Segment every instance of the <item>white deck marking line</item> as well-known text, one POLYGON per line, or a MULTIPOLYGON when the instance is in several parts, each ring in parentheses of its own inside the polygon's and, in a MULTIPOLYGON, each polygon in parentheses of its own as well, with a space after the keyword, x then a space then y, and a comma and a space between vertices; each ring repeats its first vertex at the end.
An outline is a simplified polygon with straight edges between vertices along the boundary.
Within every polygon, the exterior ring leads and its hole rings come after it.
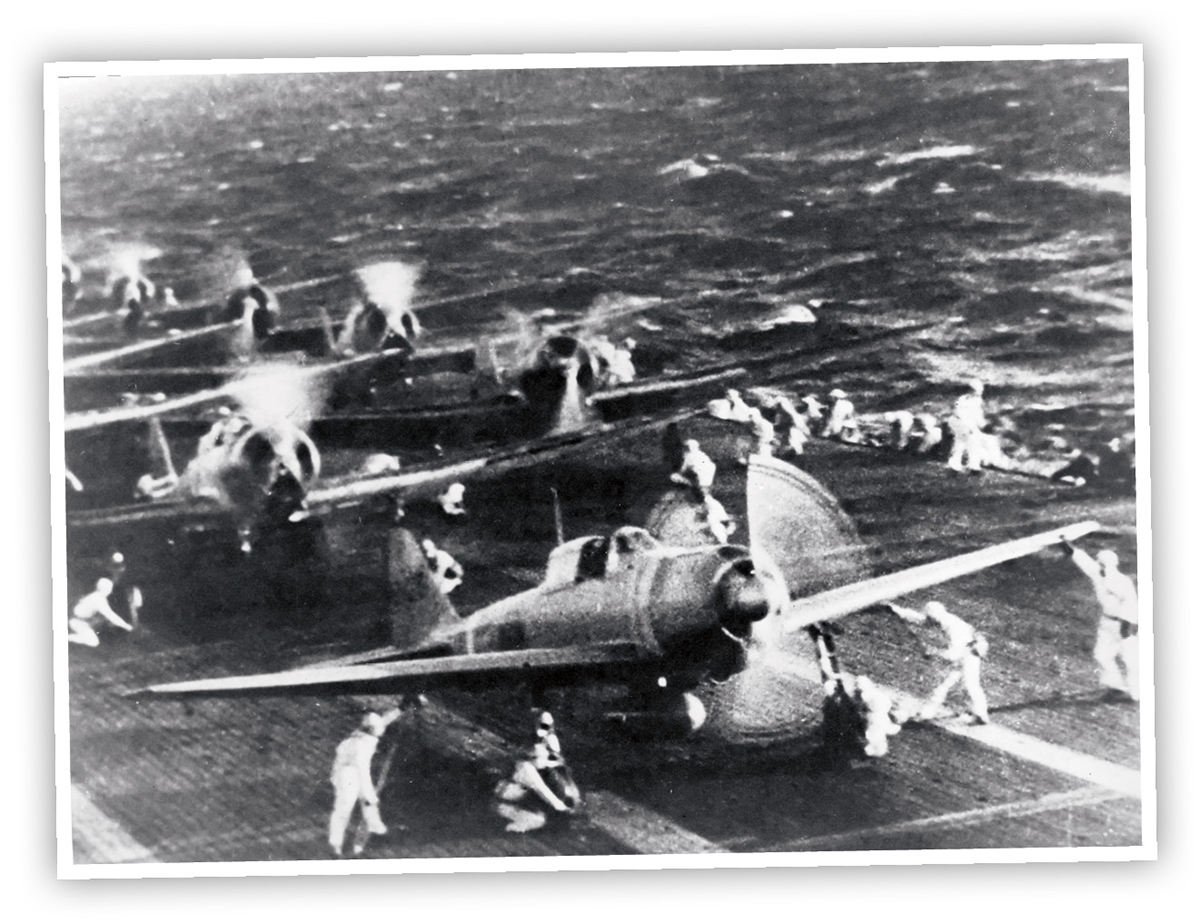
POLYGON ((999 725, 958 725, 948 722, 937 722, 938 726, 950 733, 965 737, 1020 758, 1128 796, 1140 799, 1142 791, 1140 771, 1132 769, 1021 733, 999 725))
POLYGON ((127 833, 122 826, 99 809, 78 786, 72 784, 72 835, 81 841, 87 848, 104 862, 119 863, 134 863, 157 862, 157 856, 127 833))
POLYGON ((774 851, 804 851, 831 848, 868 839, 950 827, 956 828, 983 824, 995 819, 1008 819, 1032 816, 1052 811, 1091 806, 1125 797, 1122 793, 1095 786, 1088 786, 1066 792, 1051 794, 1032 799, 958 812, 833 834, 798 839, 775 845, 766 844, 755 838, 744 838, 726 843, 727 847, 757 844, 758 848, 774 851))
POLYGON ((652 810, 628 801, 612 792, 601 790, 586 793, 586 815, 589 822, 620 842, 642 854, 687 854, 729 852, 727 848, 713 842, 681 826, 652 810))

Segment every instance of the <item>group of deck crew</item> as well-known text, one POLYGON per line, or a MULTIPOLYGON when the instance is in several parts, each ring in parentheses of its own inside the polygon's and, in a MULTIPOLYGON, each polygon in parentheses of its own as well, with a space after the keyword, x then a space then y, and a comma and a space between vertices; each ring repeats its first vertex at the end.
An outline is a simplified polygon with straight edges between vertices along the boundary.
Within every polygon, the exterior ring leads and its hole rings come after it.
MULTIPOLYGON (((961 716, 974 724, 987 724, 990 720, 981 667, 988 654, 988 638, 938 601, 929 601, 921 610, 890 603, 889 610, 909 626, 933 626, 944 638, 945 646, 926 645, 926 655, 945 663, 935 690, 921 703, 902 702, 868 677, 838 671, 830 633, 814 629, 827 700, 826 723, 831 727, 852 727, 853 746, 869 758, 885 755, 889 739, 909 720, 929 721, 945 716, 947 697, 960 684, 970 705, 961 716)), ((826 406, 814 394, 804 397, 802 412, 786 397, 774 397, 772 422, 760 407, 748 404, 739 391, 732 389, 706 406, 710 416, 746 427, 750 435, 742 441, 738 461, 744 465, 751 454, 799 457, 811 435, 859 444, 865 440, 846 392, 834 388, 826 406)), ((1110 548, 1100 551, 1095 558, 1064 540, 1063 553, 1090 579, 1101 609, 1092 652, 1107 701, 1139 701, 1136 589, 1132 580, 1117 569, 1118 557, 1110 548)), ((973 379, 955 401, 947 424, 941 426, 933 415, 890 412, 884 416, 890 426, 889 445, 896 450, 927 454, 939 447, 947 467, 957 472, 980 472, 983 466, 1009 468, 996 436, 986 431, 982 381, 973 379)), ((712 492, 718 467, 695 439, 684 440, 680 462, 670 476, 672 482, 687 488, 714 540, 724 544, 737 527, 712 492)), ((845 740, 845 733, 833 731, 830 741, 845 740)))
MULTIPOLYGON (((944 664, 934 691, 917 705, 899 701, 892 691, 868 677, 839 670, 831 634, 822 625, 812 629, 826 699, 825 728, 827 744, 875 759, 888 753, 888 741, 908 722, 944 718, 949 696, 960 684, 968 702, 963 718, 984 725, 991 720, 981 677, 990 646, 984 634, 934 599, 919 609, 889 603, 888 609, 907 625, 933 627, 945 643, 926 650, 944 664)), ((801 457, 813 436, 855 444, 867 443, 853 404, 844 390, 834 387, 824 403, 813 393, 796 403, 782 395, 765 407, 752 406, 734 388, 706 407, 711 416, 745 427, 738 460, 745 465, 753 454, 801 457)), ((944 423, 933 414, 896 410, 883 414, 889 430, 885 443, 894 450, 939 458, 954 472, 982 473, 984 466, 1003 469, 1011 467, 997 436, 989 428, 983 401, 984 383, 974 378, 957 397, 944 423)), ((1105 549, 1094 558, 1065 541, 1063 552, 1091 582, 1101 610, 1093 653, 1108 699, 1139 701, 1136 587, 1119 569, 1115 552, 1105 549)), ((533 743, 494 790, 496 813, 507 821, 506 831, 523 832, 542 828, 550 817, 571 815, 580 802, 550 712, 539 714, 533 743)), ((336 795, 329 821, 329 847, 340 858, 352 813, 357 805, 365 832, 380 835, 388 832, 379 812, 379 784, 371 778, 371 765, 381 737, 402 714, 399 708, 383 713, 370 711, 351 735, 338 746, 330 778, 336 795)), ((107 561, 106 572, 70 612, 68 641, 92 648, 101 643, 97 629, 106 624, 127 632, 136 630, 143 602, 141 591, 127 580, 123 554, 115 551, 107 561)), ((717 543, 727 543, 737 526, 712 492, 718 468, 696 439, 687 439, 670 481, 686 488, 701 507, 705 525, 717 543)), ((143 279, 124 278, 113 289, 126 316, 126 332, 135 329, 147 303, 171 304, 174 294, 143 279)), ((1099 477, 1106 463, 1109 477, 1133 478, 1119 439, 1108 444, 1113 458, 1096 463, 1079 451, 1054 478, 1080 483, 1099 477)), ((454 557, 426 537, 420 545, 439 591, 449 595, 463 583, 464 569, 454 557)), ((632 381, 631 340, 605 350, 602 357, 612 384, 632 381)), ((271 323, 273 298, 257 284, 230 297, 250 311, 265 311, 263 325, 271 323)), ((437 497, 446 516, 463 516, 464 485, 455 483, 437 497)), ((239 418, 225 413, 201 441, 201 449, 229 437, 239 418)), ((369 475, 384 475, 399 468, 391 456, 374 456, 367 463, 369 475)), ((78 292, 78 270, 63 264, 64 303, 78 292)), ((138 485, 152 498, 168 485, 146 482, 138 485)), ((358 836, 353 847, 360 854, 366 836, 358 836)))
MULTIPOLYGON (((707 403, 709 416, 742 425, 747 433, 739 441, 739 460, 744 463, 751 454, 775 455, 788 460, 804 455, 806 443, 815 436, 851 444, 874 446, 937 460, 956 473, 983 475, 984 469, 1013 470, 1018 463, 1007 453, 996 426, 989 422, 984 403, 985 384, 981 379, 972 379, 961 388, 944 417, 928 411, 890 410, 881 415, 887 432, 866 433, 849 395, 841 388, 832 388, 825 399, 810 393, 797 402, 782 394, 771 395, 758 405, 748 403, 737 389, 729 389, 724 397, 707 403)), ((1135 472, 1131 446, 1126 439, 1116 437, 1092 449, 1071 449, 1065 464, 1049 473, 1050 480, 1081 486, 1087 484, 1121 490, 1132 490, 1135 472)))

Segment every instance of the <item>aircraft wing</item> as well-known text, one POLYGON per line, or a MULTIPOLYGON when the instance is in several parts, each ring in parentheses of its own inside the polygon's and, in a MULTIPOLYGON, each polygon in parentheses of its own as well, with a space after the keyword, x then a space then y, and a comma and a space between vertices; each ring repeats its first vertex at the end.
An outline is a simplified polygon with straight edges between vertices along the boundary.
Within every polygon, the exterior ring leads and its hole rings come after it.
POLYGON ((212 403, 231 400, 241 404, 241 397, 250 389, 269 385, 272 377, 297 381, 333 376, 361 367, 370 367, 381 362, 397 360, 404 356, 405 350, 395 349, 323 363, 282 368, 270 366, 258 367, 251 365, 242 370, 240 376, 218 387, 199 391, 150 405, 71 413, 65 417, 64 432, 82 431, 116 423, 143 420, 180 410, 212 403))
MULTIPOLYGON (((130 695, 148 694, 163 697, 261 695, 275 691, 282 695, 300 694, 367 693, 385 694, 424 690, 437 686, 453 685, 473 680, 564 673, 574 676, 609 667, 640 663, 649 657, 629 642, 429 657, 425 656, 365 663, 348 662, 349 658, 276 673, 222 677, 149 686, 130 695)), ((366 656, 380 656, 378 650, 366 656)))
POLYGON ((350 479, 311 490, 307 495, 308 507, 315 512, 342 505, 350 505, 375 496, 388 495, 398 499, 425 494, 439 487, 443 487, 476 473, 488 465, 489 459, 485 457, 478 457, 439 467, 390 475, 350 479))
POLYGON ((207 326, 193 330, 168 334, 160 338, 144 340, 112 349, 76 357, 64 362, 63 372, 72 372, 104 366, 171 346, 207 337, 215 337, 234 331, 239 325, 241 321, 232 321, 207 326))
POLYGON ((410 497, 432 495, 433 491, 469 477, 503 473, 585 451, 600 437, 628 436, 643 430, 663 426, 694 416, 699 412, 690 408, 670 415, 649 415, 616 423, 598 423, 566 434, 529 441, 440 466, 390 475, 366 477, 354 476, 313 489, 307 495, 309 509, 317 513, 339 506, 347 506, 378 496, 391 496, 401 501, 410 497))
POLYGON ((1098 522, 1086 521, 989 547, 958 556, 929 563, 887 575, 856 582, 795 600, 785 611, 783 617, 783 631, 792 632, 813 624, 834 620, 922 589, 1027 555, 1065 540, 1072 541, 1099 528, 1098 522))

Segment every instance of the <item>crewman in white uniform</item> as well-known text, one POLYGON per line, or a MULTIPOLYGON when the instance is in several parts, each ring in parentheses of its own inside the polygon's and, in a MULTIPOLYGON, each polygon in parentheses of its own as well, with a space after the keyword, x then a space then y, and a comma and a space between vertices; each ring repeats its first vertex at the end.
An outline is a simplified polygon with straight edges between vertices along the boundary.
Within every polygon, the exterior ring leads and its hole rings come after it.
POLYGON ((461 516, 467 514, 464 505, 465 488, 463 484, 457 482, 452 484, 436 498, 444 511, 448 516, 461 516))
POLYGON ((1118 555, 1110 549, 1101 550, 1094 559, 1068 542, 1063 542, 1063 549, 1073 562, 1091 581, 1101 608, 1093 654, 1100 671, 1100 681, 1111 698, 1126 697, 1135 702, 1140 701, 1138 625, 1138 604, 1136 588, 1131 578, 1118 571, 1118 555))
POLYGON ((754 441, 753 450, 756 455, 772 456, 776 435, 774 424, 766 418, 759 408, 753 406, 750 410, 749 424, 754 441))
POLYGON ((950 691, 961 681, 971 703, 970 716, 975 724, 987 724, 989 720, 987 700, 981 685, 981 664, 988 651, 987 639, 961 618, 951 613, 940 602, 932 601, 926 604, 924 612, 892 604, 888 607, 905 621, 918 625, 930 620, 937 624, 946 635, 948 646, 944 649, 935 649, 930 653, 950 663, 950 670, 918 714, 920 720, 933 720, 939 715, 950 691))
POLYGON ((633 382, 636 376, 636 371, 632 359, 632 351, 636 346, 636 341, 628 337, 620 346, 614 348, 608 363, 606 386, 611 387, 633 382))
POLYGON ((80 599, 72 610, 72 616, 68 622, 69 628, 68 641, 91 647, 98 647, 100 640, 94 625, 97 619, 102 619, 115 626, 130 633, 134 630, 133 626, 114 611, 109 600, 114 588, 113 581, 106 576, 98 580, 94 590, 80 599))
POLYGON ((361 813, 371 834, 386 835, 387 829, 380 816, 378 795, 371 773, 371 764, 380 738, 388 726, 400 716, 400 709, 393 709, 383 715, 373 711, 366 714, 358 728, 338 745, 330 778, 336 796, 329 821, 329 844, 334 856, 341 858, 346 830, 356 805, 361 806, 361 813))
POLYGON ((684 452, 682 462, 678 470, 671 475, 672 482, 693 488, 700 500, 709 495, 715 478, 716 466, 710 457, 701 449, 698 440, 689 439, 684 442, 684 452))
POLYGON ((821 434, 825 438, 830 438, 850 442, 858 441, 858 427, 853 403, 849 400, 846 392, 841 389, 833 389, 829 394, 832 403, 829 411, 829 415, 821 434))
POLYGON ((969 390, 957 398, 948 424, 953 441, 947 465, 954 471, 968 470, 974 473, 981 473, 983 457, 982 431, 986 423, 983 405, 984 383, 979 379, 973 379, 969 384, 969 390))
POLYGON ((572 814, 580 803, 580 793, 566 765, 552 715, 548 712, 541 712, 538 721, 535 742, 528 754, 518 759, 509 778, 501 781, 495 788, 497 813, 508 821, 505 831, 523 833, 543 827, 548 821, 545 809, 549 807, 558 817, 572 814))
POLYGON ((707 406, 709 414, 715 418, 738 423, 750 423, 751 408, 742 398, 739 391, 735 389, 727 389, 725 398, 710 401, 707 406))
POLYGON ((718 543, 726 544, 736 527, 734 522, 720 502, 710 494, 705 495, 704 502, 704 517, 706 526, 718 543))
POLYGON ((437 547, 431 539, 425 538, 421 543, 427 562, 440 591, 445 595, 449 594, 462 583, 464 575, 463 568, 449 553, 437 547))
POLYGON ((786 458, 791 455, 798 456, 803 454, 805 444, 812 434, 808 416, 801 413, 788 397, 780 397, 776 403, 776 426, 781 430, 780 441, 781 456, 786 458))
MULTIPOLYGON (((888 753, 888 738, 900 732, 902 726, 891 717, 894 704, 891 695, 866 676, 837 671, 833 656, 831 638, 823 632, 814 632, 826 701, 825 720, 835 722, 840 725, 849 718, 851 727, 857 728, 858 743, 864 755, 871 758, 880 758, 888 753), (842 714, 839 710, 848 706, 853 711, 852 715, 842 714)), ((844 747, 844 738, 849 727, 825 728, 829 738, 826 744, 839 748, 844 747)))

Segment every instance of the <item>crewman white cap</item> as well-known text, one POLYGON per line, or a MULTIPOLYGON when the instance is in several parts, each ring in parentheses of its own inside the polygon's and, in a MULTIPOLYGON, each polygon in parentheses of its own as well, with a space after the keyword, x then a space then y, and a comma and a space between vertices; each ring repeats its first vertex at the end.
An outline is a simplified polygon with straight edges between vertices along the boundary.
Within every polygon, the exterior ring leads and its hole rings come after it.
POLYGON ((928 615, 933 616, 938 616, 947 614, 947 610, 945 606, 939 602, 935 601, 931 601, 926 604, 925 610, 928 615))
POLYGON ((114 584, 112 580, 108 578, 100 578, 97 582, 96 589, 101 595, 106 596, 110 595, 114 588, 114 584))
POLYGON ((113 553, 111 557, 110 562, 115 565, 123 565, 125 561, 124 557, 122 553, 118 551, 113 553))
POLYGON ((829 392, 829 397, 836 399, 841 399, 847 397, 846 392, 840 389, 834 389, 829 392))
POLYGON ((547 711, 540 714, 538 724, 540 730, 549 730, 553 728, 554 724, 554 720, 550 712, 547 711))
POLYGON ((700 448, 698 440, 694 439, 688 439, 685 443, 685 448, 692 450, 697 450, 700 448))
POLYGON ((1099 552, 1096 557, 1097 563, 1103 566, 1115 568, 1118 563, 1118 557, 1116 553, 1110 549, 1106 549, 1099 552))
POLYGON ((361 729, 377 737, 382 735, 386 727, 382 717, 378 713, 370 712, 363 717, 361 725, 361 729))
POLYGON ((969 381, 969 387, 974 391, 978 393, 982 393, 984 389, 984 382, 980 379, 976 378, 969 381))

